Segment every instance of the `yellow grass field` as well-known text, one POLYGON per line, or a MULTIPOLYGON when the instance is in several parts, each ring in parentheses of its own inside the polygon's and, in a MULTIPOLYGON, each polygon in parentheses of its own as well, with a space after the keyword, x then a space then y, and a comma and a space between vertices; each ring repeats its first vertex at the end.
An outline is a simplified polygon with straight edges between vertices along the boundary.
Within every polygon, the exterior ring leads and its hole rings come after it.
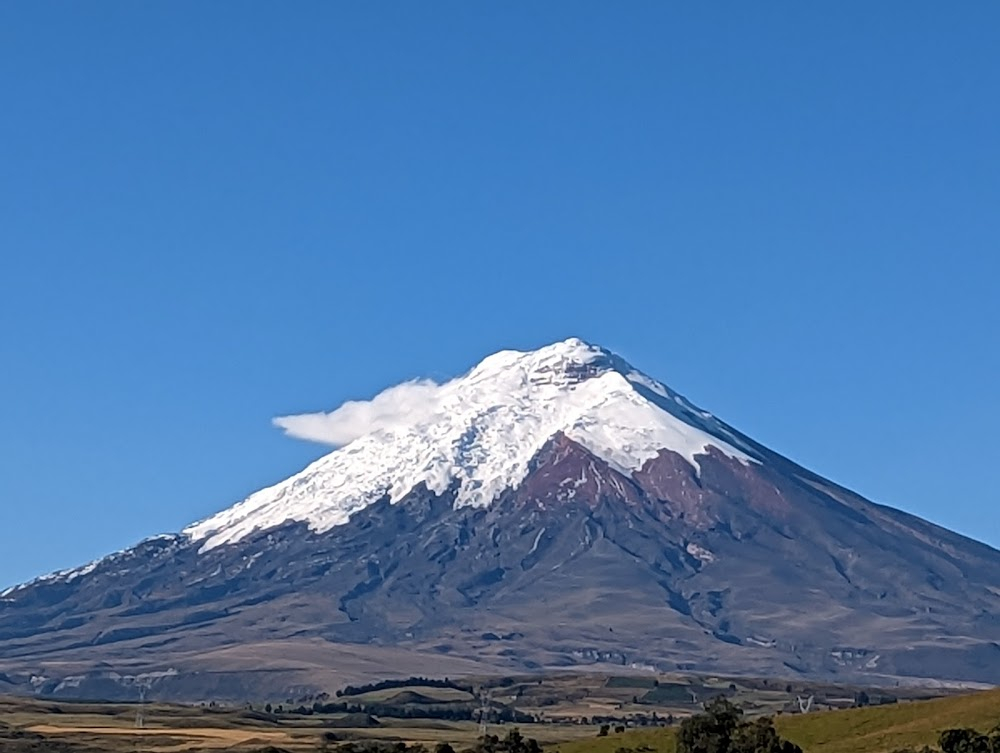
MULTIPOLYGON (((907 747, 935 746, 941 731, 951 728, 968 727, 986 731, 1000 724, 1000 689, 938 699, 864 708, 819 712, 803 715, 782 715, 776 718, 776 726, 780 734, 799 745, 807 753, 887 753, 907 747)), ((668 729, 631 731, 620 735, 573 741, 558 745, 558 753, 614 753, 621 747, 658 753, 675 753, 674 731, 668 729)))
MULTIPOLYGON (((137 707, 123 704, 64 704, 22 699, 0 699, 0 726, 40 734, 48 741, 67 743, 88 753, 187 753, 222 750, 243 753, 272 746, 297 753, 324 750, 324 733, 333 733, 338 737, 326 746, 332 751, 341 741, 370 739, 423 744, 432 750, 436 742, 448 742, 460 750, 473 744, 480 730, 475 723, 434 720, 383 719, 378 726, 361 728, 327 727, 336 717, 311 716, 263 718, 242 710, 151 704, 144 709, 145 727, 136 728, 137 707)), ((934 746, 942 729, 968 726, 985 732, 1000 724, 1000 689, 923 701, 913 701, 874 707, 776 716, 776 725, 781 735, 800 745, 806 753, 888 753, 906 747, 934 746)), ((670 728, 648 728, 599 736, 594 725, 530 724, 519 725, 524 735, 535 738, 554 753, 616 753, 621 747, 639 753, 675 753, 675 733, 670 728)), ((504 735, 514 725, 493 725, 491 732, 504 735)))
POLYGON ((960 696, 894 705, 781 717, 776 723, 780 733, 810 753, 881 753, 906 747, 935 746, 941 731, 949 728, 968 727, 986 731, 1000 724, 1000 689, 960 696))

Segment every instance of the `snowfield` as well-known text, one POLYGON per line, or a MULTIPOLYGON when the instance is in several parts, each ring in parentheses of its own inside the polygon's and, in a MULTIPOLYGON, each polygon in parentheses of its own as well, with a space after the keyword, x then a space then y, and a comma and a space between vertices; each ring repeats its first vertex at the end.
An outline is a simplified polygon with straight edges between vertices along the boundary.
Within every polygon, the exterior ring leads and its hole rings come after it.
POLYGON ((697 469, 697 457, 711 447, 747 463, 755 461, 750 448, 740 447, 726 426, 610 352, 574 338, 530 352, 503 351, 488 357, 465 375, 440 385, 424 381, 389 389, 367 402, 355 402, 321 418, 331 419, 331 437, 351 440, 298 474, 184 530, 207 549, 239 540, 253 532, 291 521, 307 522, 317 532, 345 523, 351 515, 387 495, 395 503, 421 484, 439 495, 455 485, 457 505, 487 506, 506 489, 516 488, 528 473, 529 463, 549 439, 561 432, 628 475, 665 449, 679 453, 697 469), (366 420, 372 431, 352 438, 366 420))

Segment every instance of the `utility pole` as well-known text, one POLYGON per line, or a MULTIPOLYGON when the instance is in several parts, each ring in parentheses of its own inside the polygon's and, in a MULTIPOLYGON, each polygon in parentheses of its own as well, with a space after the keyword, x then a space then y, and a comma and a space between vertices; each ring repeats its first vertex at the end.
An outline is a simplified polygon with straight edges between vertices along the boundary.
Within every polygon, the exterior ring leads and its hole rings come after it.
POLYGON ((479 734, 481 738, 485 738, 488 732, 488 721, 489 715, 492 709, 491 698, 492 691, 482 688, 480 690, 480 706, 479 729, 479 734))
POLYGON ((145 710, 146 696, 148 688, 148 683, 144 682, 138 684, 139 698, 139 704, 136 715, 135 726, 140 729, 144 728, 145 724, 145 710))

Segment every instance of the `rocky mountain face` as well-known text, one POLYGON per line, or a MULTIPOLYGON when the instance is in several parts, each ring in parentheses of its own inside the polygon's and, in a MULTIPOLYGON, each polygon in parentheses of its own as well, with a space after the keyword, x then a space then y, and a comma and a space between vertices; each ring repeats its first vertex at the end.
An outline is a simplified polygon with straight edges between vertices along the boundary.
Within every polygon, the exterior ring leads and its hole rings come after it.
POLYGON ((157 537, 83 568, 48 576, 0 594, 0 691, 133 698, 142 684, 161 698, 251 698, 330 691, 348 682, 385 676, 515 673, 541 668, 633 669, 837 678, 874 684, 933 680, 1000 683, 1000 552, 899 511, 872 503, 764 448, 608 352, 573 339, 530 353, 501 352, 447 385, 421 385, 415 407, 393 393, 396 412, 380 409, 370 429, 297 475, 177 535, 157 537))

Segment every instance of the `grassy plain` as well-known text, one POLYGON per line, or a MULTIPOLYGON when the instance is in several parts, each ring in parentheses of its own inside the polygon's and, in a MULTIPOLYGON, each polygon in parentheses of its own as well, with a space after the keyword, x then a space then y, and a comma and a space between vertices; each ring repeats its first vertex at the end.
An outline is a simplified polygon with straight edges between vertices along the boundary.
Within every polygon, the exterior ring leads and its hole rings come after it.
MULTIPOLYGON (((776 727, 781 735, 799 745, 805 753, 888 753, 905 748, 935 747, 941 731, 951 728, 973 728, 984 732, 1000 724, 1000 689, 943 698, 864 708, 822 711, 806 714, 782 714, 776 718, 776 727)), ((674 731, 669 729, 631 731, 602 738, 571 741, 558 746, 558 753, 615 753, 621 747, 653 753, 675 753, 674 731)))
MULTIPOLYGON (((942 729, 968 726, 985 731, 1000 723, 1000 689, 923 701, 901 698, 899 703, 856 709, 835 710, 851 695, 846 689, 826 688, 822 696, 825 709, 804 715, 788 713, 789 690, 751 682, 739 685, 722 680, 660 679, 654 686, 644 679, 567 676, 507 682, 490 690, 493 702, 513 704, 546 720, 542 723, 517 725, 526 736, 535 738, 554 753, 617 753, 622 747, 638 753, 675 753, 674 730, 660 726, 631 729, 598 736, 598 724, 578 723, 583 718, 658 714, 661 720, 669 714, 676 720, 696 710, 711 694, 724 692, 751 713, 775 713, 779 733, 801 746, 806 753, 886 753, 905 747, 934 746, 942 729)), ((359 715, 266 713, 245 708, 219 708, 151 703, 147 705, 82 703, 0 698, 0 752, 11 753, 212 753, 223 750, 239 753, 272 748, 297 753, 334 750, 341 742, 371 740, 425 744, 431 750, 437 742, 448 742, 459 750, 474 743, 480 731, 476 722, 382 717, 365 726, 347 727, 359 715), (143 728, 135 726, 141 710, 143 728)), ((468 703, 471 695, 463 690, 419 687, 374 691, 351 698, 380 704, 395 697, 411 698, 421 696, 431 703, 468 703)), ((492 725, 490 732, 503 735, 514 725, 492 725)))
POLYGON ((968 727, 986 731, 1000 724, 1000 689, 919 702, 781 717, 776 723, 781 734, 799 745, 808 753, 879 753, 908 747, 935 746, 941 730, 968 727))
MULTIPOLYGON (((66 703, 7 698, 0 700, 0 752, 11 753, 189 753, 225 750, 235 753, 261 750, 270 746, 293 753, 310 753, 335 747, 339 742, 369 740, 423 744, 432 749, 438 742, 449 742, 457 748, 472 746, 479 734, 479 725, 473 722, 420 719, 409 720, 385 718, 370 726, 353 728, 342 726, 343 714, 301 716, 288 714, 269 715, 253 711, 149 703, 142 708, 143 728, 136 728, 139 706, 132 704, 66 703), (326 734, 336 735, 336 740, 323 742, 326 734)), ((525 734, 547 744, 596 735, 596 727, 577 725, 532 724, 519 726, 525 734)), ((493 727, 500 735, 513 726, 493 727)))

